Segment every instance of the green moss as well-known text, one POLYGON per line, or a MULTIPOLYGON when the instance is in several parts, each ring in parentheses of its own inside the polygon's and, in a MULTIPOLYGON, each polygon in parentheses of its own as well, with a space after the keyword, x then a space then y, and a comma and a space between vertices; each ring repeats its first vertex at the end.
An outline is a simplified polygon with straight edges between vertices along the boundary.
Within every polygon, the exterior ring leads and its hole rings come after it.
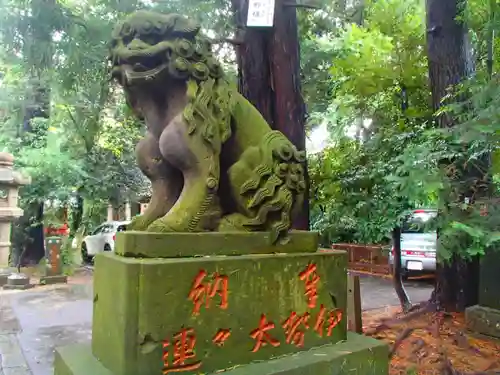
POLYGON ((273 244, 270 232, 230 232, 222 233, 218 232, 204 233, 153 233, 129 231, 117 234, 115 253, 127 257, 161 258, 182 257, 191 257, 213 255, 233 255, 278 253, 317 252, 319 238, 317 232, 297 231, 290 231, 289 240, 286 244, 273 244))
MULTIPOLYGON (((176 14, 166 15, 139 10, 129 16, 114 29, 111 46, 112 74, 128 91, 129 103, 137 102, 135 95, 141 95, 141 86, 156 83, 165 90, 179 90, 174 95, 186 96, 185 108, 178 108, 186 128, 176 141, 184 143, 184 148, 190 151, 176 158, 182 158, 188 155, 196 162, 196 177, 186 180, 182 195, 174 206, 155 220, 136 219, 130 224, 131 229, 153 232, 256 231, 269 231, 273 243, 288 241, 287 235, 294 217, 300 211, 307 187, 304 173, 305 151, 299 151, 280 131, 273 131, 256 109, 225 79, 221 65, 214 57, 209 40, 199 33, 200 25, 176 14), (166 83, 172 79, 179 81, 179 85, 166 83), (132 86, 140 88, 134 91, 128 90, 132 86), (230 200, 229 204, 220 204, 225 200, 230 200), (221 163, 221 157, 230 163, 221 163)), ((195 176, 192 171, 182 170, 183 175, 195 176)), ((166 176, 154 176, 158 180, 166 176)))
POLYGON ((500 269, 500 252, 493 249, 488 249, 485 255, 481 261, 480 283, 479 296, 479 302, 481 306, 489 307, 495 309, 500 310, 500 289, 498 286, 498 273, 500 269))
POLYGON ((380 341, 360 335, 349 333, 346 341, 337 344, 321 346, 307 351, 274 359, 269 361, 242 366, 225 372, 224 375, 246 375, 250 374, 267 375, 387 375, 389 371, 388 348, 386 344, 380 341))
POLYGON ((104 367, 102 363, 97 360, 93 355, 89 345, 77 344, 55 349, 54 371, 54 375, 114 375, 111 371, 104 367))
MULTIPOLYGON (((382 342, 363 336, 348 333, 347 341, 335 344, 331 344, 294 354, 270 360, 237 367, 223 372, 224 375, 365 375, 387 375, 389 365, 387 345, 382 342)), ((112 373, 93 357, 89 347, 79 344, 56 350, 55 369, 54 375, 122 375, 116 373, 112 373)), ((141 370, 134 375, 146 375, 141 370)), ((222 373, 217 370, 213 375, 222 373)))
POLYGON ((482 306, 478 305, 470 307, 466 309, 466 325, 469 330, 482 334, 493 337, 500 338, 500 310, 482 306))
POLYGON ((67 283, 67 276, 65 275, 57 275, 53 276, 44 276, 40 277, 39 284, 42 285, 49 285, 61 283, 67 283))
POLYGON ((138 301, 139 297, 138 284, 140 272, 140 265, 138 261, 121 258, 118 263, 114 257, 102 256, 97 256, 95 260, 93 326, 92 349, 97 358, 107 367, 114 372, 121 375, 136 375, 136 351, 138 336, 138 301))
POLYGON ((230 257, 218 256, 198 258, 144 259, 125 258, 111 254, 99 254, 96 261, 96 289, 97 299, 94 307, 93 352, 108 368, 119 374, 132 375, 140 369, 141 375, 157 375, 162 369, 162 341, 170 339, 184 327, 193 329, 196 334, 196 357, 204 363, 199 372, 209 372, 309 349, 315 346, 342 341, 346 338, 346 315, 327 338, 326 328, 322 337, 313 329, 322 304, 328 309, 338 308, 345 312, 346 296, 346 278, 338 275, 345 275, 347 258, 344 252, 331 253, 262 255, 246 255, 230 257), (216 294, 208 309, 204 304, 200 308, 199 315, 193 315, 194 302, 188 296, 194 280, 201 270, 208 272, 203 281, 211 282, 215 273, 228 276, 228 305, 226 309, 220 308, 221 298, 216 294), (298 314, 310 313, 309 329, 305 329, 304 346, 299 348, 292 343, 287 344, 283 324, 293 310, 298 314), (262 314, 276 325, 269 333, 282 344, 278 347, 267 346, 256 352, 251 352, 256 341, 249 334, 257 328, 262 314), (305 269, 310 262, 316 264, 317 272, 321 279, 318 286, 318 298, 315 308, 309 308, 304 282, 299 279, 299 273, 305 269), (231 334, 225 345, 220 347, 211 342, 219 329, 229 329, 231 334))
POLYGON ((306 185, 304 171, 302 164, 305 160, 305 153, 298 151, 295 147, 280 131, 269 131, 262 137, 258 145, 249 147, 243 152, 239 160, 229 168, 228 172, 234 196, 243 215, 229 216, 221 225, 222 229, 230 225, 241 230, 270 230, 273 242, 286 238, 293 217, 301 208, 306 185))

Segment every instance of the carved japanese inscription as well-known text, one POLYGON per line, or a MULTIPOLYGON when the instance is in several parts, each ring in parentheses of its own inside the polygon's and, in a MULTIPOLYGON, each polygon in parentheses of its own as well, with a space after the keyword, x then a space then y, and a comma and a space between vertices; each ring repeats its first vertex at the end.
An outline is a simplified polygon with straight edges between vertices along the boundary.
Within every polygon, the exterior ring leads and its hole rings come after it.
POLYGON ((284 352, 294 352, 302 348, 307 349, 307 342, 313 338, 328 340, 333 334, 335 328, 341 323, 343 316, 342 310, 334 306, 326 306, 327 300, 320 298, 322 285, 321 278, 316 263, 309 262, 297 271, 293 284, 297 285, 297 289, 303 302, 299 303, 300 307, 291 308, 280 316, 264 311, 266 304, 261 304, 264 308, 259 315, 244 316, 244 320, 255 321, 253 328, 247 330, 247 342, 242 341, 241 336, 234 337, 233 332, 241 333, 242 327, 224 323, 225 319, 217 317, 223 312, 231 310, 231 281, 229 275, 219 272, 210 272, 202 268, 194 275, 186 297, 191 314, 188 321, 163 342, 163 373, 168 374, 176 372, 202 373, 204 360, 211 351, 228 346, 243 346, 259 360, 259 353, 274 348, 291 348, 284 352), (222 323, 222 327, 213 326, 207 333, 203 323, 207 316, 222 323), (204 344, 203 355, 197 351, 198 331, 203 333, 200 343, 204 344), (215 349, 206 349, 206 345, 211 345, 215 349))

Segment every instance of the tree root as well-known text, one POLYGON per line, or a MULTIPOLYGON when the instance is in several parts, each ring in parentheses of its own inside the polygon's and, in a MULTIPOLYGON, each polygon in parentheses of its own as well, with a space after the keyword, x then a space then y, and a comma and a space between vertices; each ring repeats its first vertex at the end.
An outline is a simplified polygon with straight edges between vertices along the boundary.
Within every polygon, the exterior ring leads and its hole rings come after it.
MULTIPOLYGON (((425 330, 440 340, 443 323, 447 318, 452 316, 441 310, 435 302, 431 300, 414 306, 407 312, 394 318, 384 318, 379 321, 379 324, 372 329, 365 331, 365 335, 376 335, 386 330, 410 323, 413 320, 430 313, 430 324, 422 325, 421 324, 409 327, 405 327, 397 337, 389 352, 389 359, 393 358, 397 351, 406 340, 411 337, 416 330, 425 330)), ((441 375, 500 375, 500 371, 496 362, 492 363, 487 370, 476 372, 463 372, 455 369, 444 351, 441 354, 440 362, 442 362, 441 375)), ((457 333, 451 337, 454 344, 463 349, 472 350, 476 354, 483 355, 480 351, 469 344, 466 337, 463 333, 457 333)), ((414 342, 418 345, 412 350, 414 354, 424 349, 428 345, 422 340, 418 340, 414 342)), ((439 346, 444 348, 444 345, 439 346)))

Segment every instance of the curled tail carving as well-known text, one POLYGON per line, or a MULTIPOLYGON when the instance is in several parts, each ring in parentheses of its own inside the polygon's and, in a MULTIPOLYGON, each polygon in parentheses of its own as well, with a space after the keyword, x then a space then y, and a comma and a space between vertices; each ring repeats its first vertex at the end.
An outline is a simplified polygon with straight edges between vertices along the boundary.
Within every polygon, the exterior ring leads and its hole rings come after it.
POLYGON ((263 230, 270 231, 273 243, 281 239, 285 239, 294 214, 301 206, 306 186, 303 163, 305 159, 305 152, 297 150, 295 146, 279 131, 270 131, 262 140, 259 146, 247 149, 238 162, 229 169, 230 178, 235 189, 234 194, 245 216, 239 220, 242 227, 248 230, 263 230))

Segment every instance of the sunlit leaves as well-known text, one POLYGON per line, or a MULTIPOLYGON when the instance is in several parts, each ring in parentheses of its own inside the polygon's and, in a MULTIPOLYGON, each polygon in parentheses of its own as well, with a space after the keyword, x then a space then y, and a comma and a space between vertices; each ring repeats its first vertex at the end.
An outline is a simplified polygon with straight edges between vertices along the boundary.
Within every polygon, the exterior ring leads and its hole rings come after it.
POLYGON ((417 205, 431 205, 436 201, 438 183, 424 185, 420 175, 410 183, 407 167, 411 161, 419 163, 419 159, 399 159, 408 147, 426 142, 427 117, 431 114, 428 107, 427 66, 424 50, 425 35, 422 3, 418 1, 386 0, 366 3, 364 24, 347 24, 334 35, 329 35, 316 42, 322 52, 331 56, 329 68, 331 90, 327 110, 312 114, 311 119, 317 122, 328 122, 333 145, 317 158, 311 158, 310 173, 314 182, 312 190, 315 225, 326 233, 330 241, 348 240, 369 243, 387 241, 392 229, 407 212, 408 208, 417 205), (403 88, 408 99, 408 108, 402 108, 403 88), (346 133, 352 137, 355 133, 358 140, 345 141, 346 133))
POLYGON ((396 77, 397 72, 391 70, 393 46, 390 37, 376 30, 371 31, 353 24, 348 27, 340 37, 341 44, 336 52, 338 56, 335 60, 330 70, 332 76, 345 78, 338 83, 338 88, 340 92, 351 93, 355 93, 360 96, 370 96, 377 92, 386 85, 388 81, 392 82, 396 77))

